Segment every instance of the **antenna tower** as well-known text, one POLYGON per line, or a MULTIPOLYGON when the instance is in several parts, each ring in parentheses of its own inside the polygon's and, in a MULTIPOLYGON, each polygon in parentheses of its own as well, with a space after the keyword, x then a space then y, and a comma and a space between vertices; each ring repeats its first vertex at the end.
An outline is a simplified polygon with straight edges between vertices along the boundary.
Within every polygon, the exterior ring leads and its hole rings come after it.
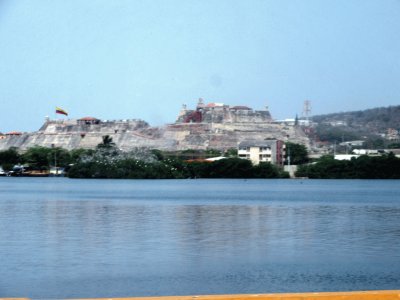
POLYGON ((305 100, 303 106, 303 111, 302 116, 308 121, 311 114, 311 101, 307 100, 305 100))

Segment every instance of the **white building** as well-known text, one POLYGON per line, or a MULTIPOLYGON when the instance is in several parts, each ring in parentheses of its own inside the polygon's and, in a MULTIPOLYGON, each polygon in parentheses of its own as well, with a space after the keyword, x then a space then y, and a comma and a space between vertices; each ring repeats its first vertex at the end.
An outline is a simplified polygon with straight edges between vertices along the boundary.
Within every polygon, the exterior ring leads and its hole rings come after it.
POLYGON ((351 154, 336 154, 335 156, 334 154, 334 159, 337 160, 351 160, 353 158, 357 158, 361 155, 351 154))
POLYGON ((345 146, 358 147, 363 146, 364 142, 363 140, 355 140, 353 141, 346 141, 339 144, 341 146, 345 146))
POLYGON ((355 149, 352 151, 354 154, 361 155, 379 155, 379 154, 378 150, 374 149, 355 149))
POLYGON ((252 161, 253 165, 257 165, 261 162, 269 162, 273 164, 279 165, 283 165, 285 152, 285 145, 283 141, 277 140, 264 140, 262 141, 244 141, 239 144, 238 149, 238 154, 239 158, 247 159, 252 161))

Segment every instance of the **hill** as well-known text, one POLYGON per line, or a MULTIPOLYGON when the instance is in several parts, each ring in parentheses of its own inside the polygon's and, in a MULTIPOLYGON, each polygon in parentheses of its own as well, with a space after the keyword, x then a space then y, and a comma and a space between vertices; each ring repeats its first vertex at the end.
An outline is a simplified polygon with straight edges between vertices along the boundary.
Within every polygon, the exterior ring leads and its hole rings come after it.
POLYGON ((377 142, 382 146, 399 141, 400 119, 400 106, 389 106, 358 111, 334 113, 330 114, 313 116, 313 122, 317 123, 315 132, 317 140, 332 142, 340 142, 354 140, 360 140, 377 142))

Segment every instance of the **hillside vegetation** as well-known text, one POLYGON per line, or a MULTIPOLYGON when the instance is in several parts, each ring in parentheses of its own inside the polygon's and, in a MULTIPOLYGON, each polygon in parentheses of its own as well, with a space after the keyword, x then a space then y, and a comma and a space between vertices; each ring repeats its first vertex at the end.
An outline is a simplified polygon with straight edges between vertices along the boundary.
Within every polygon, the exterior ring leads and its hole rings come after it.
POLYGON ((383 145, 388 143, 389 138, 388 133, 390 129, 399 130, 400 128, 400 106, 390 106, 359 111, 345 112, 313 116, 312 120, 318 124, 315 132, 318 139, 322 141, 334 142, 335 141, 363 140, 370 141, 381 141, 377 143, 383 145))

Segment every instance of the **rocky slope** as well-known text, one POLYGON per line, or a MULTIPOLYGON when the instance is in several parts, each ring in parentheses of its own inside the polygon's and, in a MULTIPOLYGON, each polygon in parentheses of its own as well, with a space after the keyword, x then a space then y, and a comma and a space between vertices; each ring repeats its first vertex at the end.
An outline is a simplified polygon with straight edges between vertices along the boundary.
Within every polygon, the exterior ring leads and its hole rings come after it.
POLYGON ((103 135, 109 135, 120 149, 129 150, 138 147, 146 147, 170 151, 190 149, 214 149, 225 150, 231 148, 236 148, 239 143, 245 140, 255 140, 276 139, 309 145, 309 140, 300 128, 296 127, 269 122, 263 123, 242 122, 224 123, 179 123, 171 124, 160 127, 152 127, 142 120, 106 121, 102 121, 97 124, 86 124, 76 120, 54 121, 48 120, 38 132, 4 135, 0 142, 0 150, 16 147, 23 150, 36 145, 48 147, 61 147, 66 149, 85 148, 93 148, 102 142, 103 135))

